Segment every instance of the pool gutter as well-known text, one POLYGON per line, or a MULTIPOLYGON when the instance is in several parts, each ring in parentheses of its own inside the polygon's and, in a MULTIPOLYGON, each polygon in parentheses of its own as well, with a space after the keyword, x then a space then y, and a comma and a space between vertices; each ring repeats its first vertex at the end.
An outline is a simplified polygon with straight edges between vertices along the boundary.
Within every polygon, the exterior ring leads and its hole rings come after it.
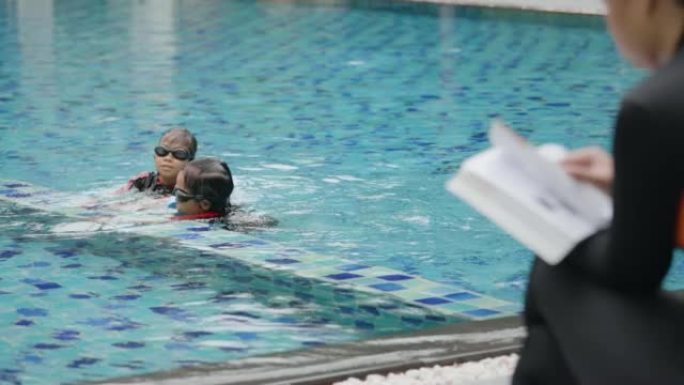
POLYGON ((447 365, 517 352, 525 335, 520 317, 515 316, 477 322, 466 322, 410 333, 400 333, 376 339, 248 358, 234 361, 159 372, 148 375, 113 379, 99 384, 139 384, 178 385, 182 384, 205 385, 254 385, 258 384, 289 385, 331 384, 352 377, 362 378, 370 374, 383 374, 438 365, 447 365))
POLYGON ((587 15, 606 15, 606 9, 602 0, 404 0, 404 1, 428 3, 440 4, 473 6, 497 8, 502 8, 522 10, 587 15))

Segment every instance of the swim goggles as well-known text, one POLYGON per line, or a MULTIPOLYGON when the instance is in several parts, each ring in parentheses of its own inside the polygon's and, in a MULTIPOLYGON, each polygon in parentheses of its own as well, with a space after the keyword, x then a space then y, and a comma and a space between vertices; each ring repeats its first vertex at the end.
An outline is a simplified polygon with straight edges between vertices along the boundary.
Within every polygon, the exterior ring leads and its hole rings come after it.
POLYGON ((189 151, 183 150, 175 150, 171 151, 161 146, 157 146, 154 150, 155 154, 160 157, 164 157, 170 154, 176 159, 181 161, 192 160, 192 155, 189 151))
POLYGON ((186 202, 190 200, 194 200, 199 201, 206 199, 201 195, 193 195, 183 190, 178 188, 174 188, 172 192, 178 202, 186 202))

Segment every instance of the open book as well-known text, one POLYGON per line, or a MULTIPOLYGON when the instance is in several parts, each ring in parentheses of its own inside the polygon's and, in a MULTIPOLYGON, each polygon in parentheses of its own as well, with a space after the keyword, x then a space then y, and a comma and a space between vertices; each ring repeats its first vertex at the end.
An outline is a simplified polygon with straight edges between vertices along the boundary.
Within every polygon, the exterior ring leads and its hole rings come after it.
POLYGON ((489 137, 492 147, 466 160, 457 173, 447 184, 447 189, 468 203, 550 264, 558 264, 577 243, 598 230, 607 226, 612 218, 612 202, 609 196, 592 185, 575 180, 564 171, 558 163, 566 153, 561 145, 549 144, 536 147, 528 143, 501 122, 494 121, 489 131, 489 137))

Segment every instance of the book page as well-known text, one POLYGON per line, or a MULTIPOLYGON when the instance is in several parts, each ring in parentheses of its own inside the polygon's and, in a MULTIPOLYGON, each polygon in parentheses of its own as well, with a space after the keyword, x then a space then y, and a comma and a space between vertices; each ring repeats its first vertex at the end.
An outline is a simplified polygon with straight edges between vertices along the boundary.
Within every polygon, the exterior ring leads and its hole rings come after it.
POLYGON ((605 226, 612 217, 612 205, 610 197, 596 187, 589 184, 577 181, 566 173, 557 162, 559 159, 552 161, 542 155, 538 149, 531 145, 505 125, 498 121, 494 121, 489 133, 492 144, 503 152, 510 162, 514 163, 521 171, 527 175, 527 179, 534 181, 548 191, 547 196, 556 200, 558 204, 562 205, 594 226, 598 228, 605 226))

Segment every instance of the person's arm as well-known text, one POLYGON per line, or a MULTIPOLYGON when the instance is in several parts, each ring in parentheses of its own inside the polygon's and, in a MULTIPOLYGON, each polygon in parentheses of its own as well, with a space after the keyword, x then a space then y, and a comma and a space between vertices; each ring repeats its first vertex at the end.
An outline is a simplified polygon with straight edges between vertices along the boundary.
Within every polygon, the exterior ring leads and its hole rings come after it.
POLYGON ((603 282, 623 289, 640 291, 657 289, 670 266, 675 234, 674 230, 678 207, 681 183, 677 181, 675 165, 670 164, 672 149, 683 144, 672 142, 666 132, 679 127, 665 127, 647 110, 633 103, 626 102, 622 107, 617 122, 614 147, 615 179, 612 187, 614 212, 611 227, 590 237, 578 245, 563 262, 576 266, 603 282))

